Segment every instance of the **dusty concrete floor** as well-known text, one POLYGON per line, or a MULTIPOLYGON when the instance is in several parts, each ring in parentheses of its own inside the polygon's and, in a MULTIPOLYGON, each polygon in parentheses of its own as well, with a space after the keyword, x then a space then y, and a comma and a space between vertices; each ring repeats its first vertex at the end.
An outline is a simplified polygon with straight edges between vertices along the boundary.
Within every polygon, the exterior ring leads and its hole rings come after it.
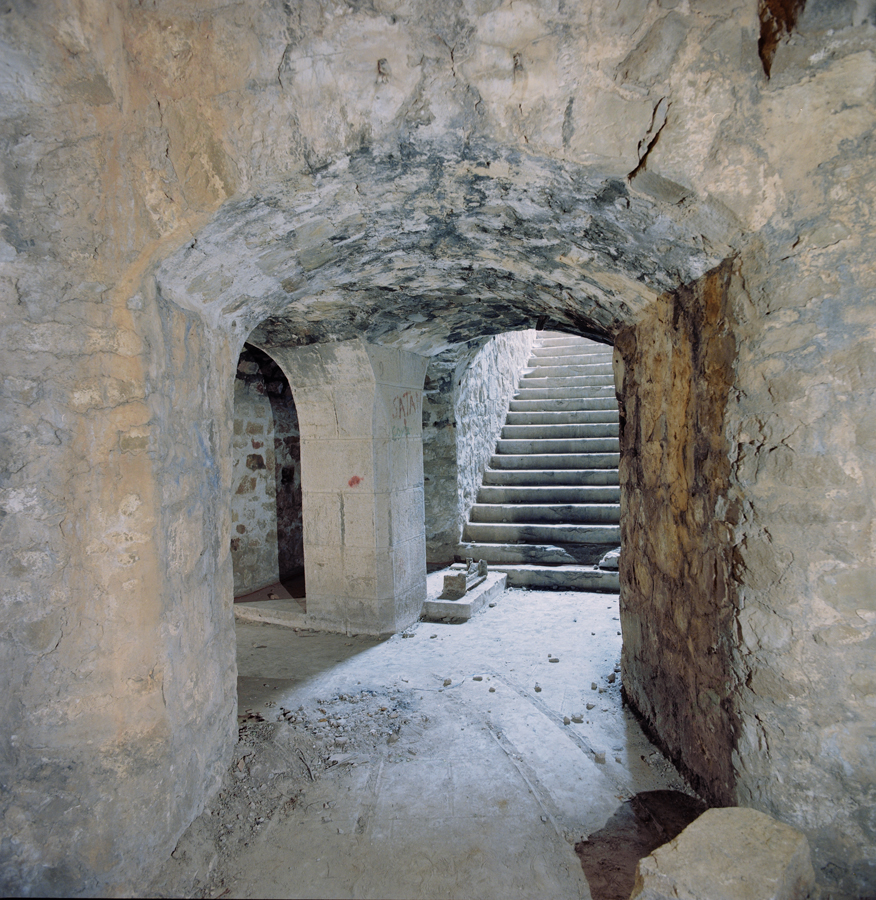
MULTIPOLYGON (((388 640, 325 634, 270 625, 237 623, 241 738, 222 791, 186 834, 144 895, 218 897, 588 898, 592 895, 574 845, 618 818, 634 794, 663 789, 690 792, 674 769, 646 739, 631 714, 621 706, 618 665, 621 646, 616 595, 511 590, 464 625, 421 623, 388 640)), ((629 888, 609 872, 591 873, 595 897, 629 896, 629 888)))

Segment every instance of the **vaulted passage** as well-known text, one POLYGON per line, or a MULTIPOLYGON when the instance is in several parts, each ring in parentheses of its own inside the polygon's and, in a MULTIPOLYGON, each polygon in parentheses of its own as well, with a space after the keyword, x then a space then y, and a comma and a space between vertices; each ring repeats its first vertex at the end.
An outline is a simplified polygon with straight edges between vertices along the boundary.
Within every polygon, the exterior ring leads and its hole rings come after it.
POLYGON ((610 344, 619 422, 621 668, 626 699, 664 750, 709 802, 761 809, 806 834, 821 886, 837 900, 876 893, 876 770, 873 755, 876 438, 872 388, 876 375, 876 233, 869 212, 876 176, 876 24, 868 4, 553 3, 535 0, 195 4, 185 0, 69 4, 49 0, 38 9, 13 1, 0 17, 1 298, 0 655, 6 680, 0 705, 0 883, 10 895, 123 893, 162 858, 213 796, 237 744, 234 592, 305 567, 309 624, 335 634, 398 635, 419 618, 429 565, 452 562, 535 331, 556 331, 610 344), (236 414, 256 403, 274 428, 273 449, 236 414), (288 383, 298 423, 279 408, 277 366, 288 383), (275 527, 264 517, 273 470, 275 527), (301 519, 285 515, 301 484, 301 519))

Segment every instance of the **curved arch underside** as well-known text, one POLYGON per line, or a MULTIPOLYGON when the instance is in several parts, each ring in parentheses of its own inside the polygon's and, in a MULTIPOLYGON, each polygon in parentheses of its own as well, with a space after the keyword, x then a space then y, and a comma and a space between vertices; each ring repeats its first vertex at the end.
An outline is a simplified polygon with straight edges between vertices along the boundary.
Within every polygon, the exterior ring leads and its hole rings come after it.
POLYGON ((263 187, 255 197, 226 203, 195 239, 160 265, 156 278, 162 294, 221 328, 233 328, 264 348, 363 338, 429 356, 477 336, 540 325, 609 338, 664 292, 694 280, 732 253, 739 231, 727 210, 699 203, 680 186, 646 172, 634 178, 523 154, 483 143, 454 150, 432 146, 384 156, 365 149, 322 170, 263 187))

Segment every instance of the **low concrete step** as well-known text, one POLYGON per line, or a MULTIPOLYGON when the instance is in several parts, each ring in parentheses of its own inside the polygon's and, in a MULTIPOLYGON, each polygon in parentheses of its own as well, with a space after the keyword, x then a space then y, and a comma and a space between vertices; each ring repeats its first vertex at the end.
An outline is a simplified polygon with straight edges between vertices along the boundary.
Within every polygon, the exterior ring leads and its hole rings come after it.
POLYGON ((606 550, 604 545, 571 544, 567 545, 551 544, 515 544, 487 543, 470 541, 461 543, 459 547, 459 558, 486 559, 489 565, 523 564, 542 565, 570 565, 592 564, 600 559, 606 550))
POLYGON ((604 545, 606 547, 617 546, 620 542, 620 525, 533 524, 517 523, 513 524, 468 522, 465 528, 465 540, 483 543, 547 543, 604 545))
POLYGON ((555 378, 595 376, 609 376, 613 378, 613 371, 611 363, 598 362, 594 363, 572 365, 540 364, 533 366, 521 376, 525 382, 533 378, 555 378))
POLYGON ((606 437, 602 438, 570 438, 531 440, 501 439, 497 440, 497 454, 569 454, 592 453, 619 453, 619 440, 615 437, 606 437))
POLYGON ((491 457, 490 467, 494 469, 596 469, 601 468, 617 470, 619 463, 619 453, 582 453, 578 454, 499 454, 491 457))
MULTIPOLYGON (((519 388, 514 398, 511 402, 533 400, 543 401, 564 400, 576 400, 583 403, 591 402, 595 400, 610 398, 616 406, 616 396, 613 383, 610 385, 590 386, 585 389, 578 387, 561 387, 545 388, 531 387, 519 388)), ((585 405, 578 408, 595 408, 585 405)))
POLYGON ((506 424, 502 431, 502 438, 506 440, 519 440, 528 441, 548 439, 552 440, 570 438, 617 438, 619 434, 619 424, 615 422, 575 424, 506 424))
POLYGON ((610 410, 617 416, 617 400, 613 391, 597 397, 562 398, 549 400, 539 399, 511 399, 509 406, 509 412, 531 412, 540 413, 605 411, 610 410))
POLYGON ((579 565, 545 566, 522 564, 496 564, 491 570, 506 574, 508 587, 549 588, 604 593, 619 593, 619 573, 599 569, 594 566, 579 565))
POLYGON ((466 538, 459 546, 459 558, 485 559, 491 567, 511 565, 529 565, 546 566, 577 565, 596 566, 605 553, 615 548, 610 545, 599 543, 528 543, 505 543, 476 541, 466 538))
POLYGON ((482 484, 477 496, 477 502, 489 504, 553 504, 586 503, 619 503, 620 495, 619 486, 606 485, 600 486, 575 485, 515 486, 482 484))
POLYGON ((570 503, 562 504, 487 503, 479 502, 472 506, 470 513, 470 521, 478 523, 506 523, 540 525, 545 524, 581 524, 590 525, 619 523, 620 515, 619 504, 570 503))
POLYGON ((485 471, 482 484, 486 486, 493 485, 505 487, 518 486, 522 487, 559 486, 565 489, 580 486, 618 486, 618 469, 607 466, 603 468, 589 469, 585 468, 575 469, 495 469, 489 468, 485 471))
POLYGON ((588 396, 590 388, 597 387, 614 387, 614 380, 612 374, 602 374, 598 373, 581 375, 572 374, 555 376, 543 376, 537 370, 534 374, 523 377, 519 382, 518 391, 534 389, 579 388, 582 396, 588 396))

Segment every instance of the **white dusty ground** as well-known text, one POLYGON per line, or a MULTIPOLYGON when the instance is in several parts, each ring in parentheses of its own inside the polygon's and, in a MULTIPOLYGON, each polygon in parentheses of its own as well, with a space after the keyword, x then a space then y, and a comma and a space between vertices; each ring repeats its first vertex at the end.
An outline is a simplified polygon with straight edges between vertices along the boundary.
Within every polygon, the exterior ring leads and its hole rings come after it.
POLYGON ((645 737, 621 701, 618 665, 621 646, 616 595, 511 590, 464 625, 422 623, 385 641, 258 624, 237 623, 241 736, 224 788, 186 834, 144 895, 214 897, 588 898, 591 894, 573 844, 601 829, 632 795, 666 788, 689 792, 680 777, 645 737))

